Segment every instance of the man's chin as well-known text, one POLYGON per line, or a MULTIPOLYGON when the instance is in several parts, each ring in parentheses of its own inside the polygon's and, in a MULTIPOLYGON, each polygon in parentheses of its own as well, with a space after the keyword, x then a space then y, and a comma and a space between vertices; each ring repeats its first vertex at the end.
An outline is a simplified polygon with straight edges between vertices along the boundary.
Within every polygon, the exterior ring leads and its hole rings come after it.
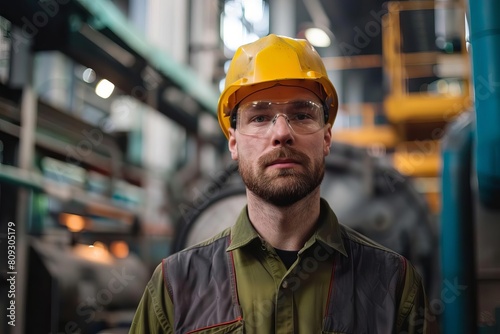
POLYGON ((283 192, 285 194, 290 192, 290 189, 297 187, 298 184, 302 184, 303 178, 295 173, 280 172, 279 174, 276 174, 270 177, 263 178, 263 183, 266 184, 266 188, 270 188, 275 189, 277 193, 283 192))
POLYGON ((261 190, 259 193, 260 196, 271 204, 280 207, 287 207, 292 205, 299 201, 308 195, 311 191, 305 189, 302 187, 297 188, 297 184, 300 182, 300 178, 296 177, 292 175, 286 176, 279 176, 274 179, 269 181, 266 188, 261 190))

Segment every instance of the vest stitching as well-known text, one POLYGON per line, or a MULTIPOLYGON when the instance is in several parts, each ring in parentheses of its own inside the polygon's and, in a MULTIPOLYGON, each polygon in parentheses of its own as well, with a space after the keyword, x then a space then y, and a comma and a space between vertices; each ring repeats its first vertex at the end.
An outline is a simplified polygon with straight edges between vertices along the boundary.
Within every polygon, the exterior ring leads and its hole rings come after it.
POLYGON ((195 333, 212 328, 217 328, 215 327, 222 326, 232 324, 242 320, 242 317, 240 316, 233 320, 232 320, 222 323, 216 324, 201 328, 186 332, 186 334, 191 334, 195 333))
POLYGON ((331 299, 333 287, 335 279, 335 263, 336 265, 335 257, 334 257, 332 262, 332 271, 331 276, 329 289, 328 294, 328 301, 327 306, 325 312, 325 316, 328 317, 330 313, 331 299))
MULTIPOLYGON (((232 297, 233 307, 234 311, 238 313, 236 314, 237 318, 242 318, 242 314, 241 307, 239 302, 239 298, 237 288, 237 282, 235 268, 233 252, 231 251, 229 252, 228 253, 228 259, 229 263, 228 264, 229 272, 231 280, 232 297)), ((227 242, 228 246, 231 243, 230 236, 227 236, 227 242)))
POLYGON ((164 259, 162 259, 162 270, 164 283, 167 288, 168 293, 173 303, 173 290, 169 280, 166 268, 167 264, 166 258, 164 259))
POLYGON ((332 267, 330 283, 328 293, 327 303, 325 311, 325 315, 323 321, 323 330, 325 330, 325 328, 327 320, 330 316, 330 309, 332 302, 332 294, 335 278, 336 257, 337 255, 335 254, 332 261, 332 267))
MULTIPOLYGON (((401 260, 403 269, 401 270, 400 271, 398 286, 397 291, 398 291, 397 295, 402 295, 402 291, 404 290, 407 267, 407 263, 406 261, 403 257, 401 260)), ((406 317, 403 317, 399 316, 397 320, 397 326, 400 327, 406 317)), ((395 309, 399 310, 401 306, 401 300, 397 300, 397 308, 395 309)))

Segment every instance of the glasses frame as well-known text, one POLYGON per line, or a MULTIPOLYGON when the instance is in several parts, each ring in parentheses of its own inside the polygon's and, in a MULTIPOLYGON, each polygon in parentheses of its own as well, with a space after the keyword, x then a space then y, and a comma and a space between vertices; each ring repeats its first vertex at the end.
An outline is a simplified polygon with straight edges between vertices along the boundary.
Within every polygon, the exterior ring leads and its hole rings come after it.
MULTIPOLYGON (((325 101, 318 102, 309 100, 303 100, 309 102, 316 104, 320 106, 323 112, 323 124, 318 130, 308 133, 302 133, 305 134, 310 134, 315 133, 325 126, 328 122, 329 116, 329 111, 328 107, 325 103, 325 101)), ((283 116, 287 122, 287 124, 294 133, 301 133, 296 131, 290 122, 289 116, 285 113, 281 112, 276 112, 276 113, 269 123, 269 126, 266 132, 267 133, 277 121, 279 116, 283 116)), ((230 125, 232 129, 238 130, 238 113, 242 103, 238 103, 233 109, 230 115, 230 125)), ((302 100, 294 100, 290 101, 283 102, 263 101, 253 101, 244 103, 243 105, 259 102, 268 102, 272 104, 283 105, 290 103, 296 102, 300 102, 302 100)), ((241 131, 242 134, 256 136, 260 136, 257 134, 249 134, 241 131)))

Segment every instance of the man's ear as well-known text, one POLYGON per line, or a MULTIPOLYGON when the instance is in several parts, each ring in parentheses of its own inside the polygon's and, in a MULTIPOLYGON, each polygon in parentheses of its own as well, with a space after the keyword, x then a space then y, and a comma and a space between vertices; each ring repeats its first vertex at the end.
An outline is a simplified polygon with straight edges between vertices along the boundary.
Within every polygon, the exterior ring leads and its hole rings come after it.
POLYGON ((234 128, 230 128, 229 130, 228 147, 231 154, 231 158, 236 161, 238 160, 238 156, 237 143, 235 135, 235 130, 234 128))
POLYGON ((324 131, 324 154, 325 156, 329 155, 332 142, 332 133, 331 124, 328 123, 324 131))

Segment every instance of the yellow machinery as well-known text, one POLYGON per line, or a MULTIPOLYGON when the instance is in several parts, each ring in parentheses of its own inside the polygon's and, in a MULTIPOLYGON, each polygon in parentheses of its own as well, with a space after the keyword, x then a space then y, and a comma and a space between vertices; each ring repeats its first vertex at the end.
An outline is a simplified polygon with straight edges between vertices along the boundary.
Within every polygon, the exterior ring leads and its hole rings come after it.
MULTIPOLYGON (((382 57, 375 55, 348 57, 361 59, 341 62, 356 68, 363 67, 361 62, 369 67, 382 67, 388 84, 388 91, 381 107, 373 104, 347 105, 341 106, 350 113, 354 110, 361 114, 362 126, 357 128, 343 128, 334 132, 335 140, 385 152, 391 155, 394 167, 402 173, 412 177, 420 192, 425 194, 433 212, 437 213, 439 209, 439 177, 441 162, 439 141, 445 131, 446 125, 471 106, 469 60, 465 43, 465 28, 461 29, 460 41, 458 50, 450 50, 445 47, 441 50, 419 50, 418 46, 411 47, 418 42, 404 34, 409 31, 403 29, 404 21, 412 14, 427 12, 445 12, 464 13, 464 8, 462 2, 408 1, 400 2, 392 1, 387 3, 387 12, 382 21, 382 57), (437 78, 434 82, 422 85, 418 90, 410 86, 410 81, 434 77, 437 78), (389 124, 376 125, 374 121, 377 108, 381 108, 389 124)), ((340 68, 337 60, 334 67, 340 68)), ((326 60, 327 65, 332 60, 326 60)))
MULTIPOLYGON (((407 53, 403 52, 403 44, 412 42, 405 40, 401 30, 401 13, 407 11, 438 10, 453 10, 449 4, 447 8, 440 8, 440 2, 428 1, 413 1, 409 2, 388 2, 388 13, 383 20, 383 51, 385 62, 384 67, 390 80, 390 93, 386 96, 384 105, 386 114, 389 120, 396 125, 405 122, 418 122, 441 121, 448 122, 460 113, 471 106, 469 91, 469 64, 465 43, 462 43, 460 53, 450 54, 437 51, 431 52, 415 52, 407 53), (453 70, 462 69, 463 86, 454 89, 444 81, 438 83, 437 92, 410 92, 408 88, 408 80, 412 78, 446 75, 445 67, 453 67, 453 70)), ((466 41, 464 35, 462 40, 466 41)))

